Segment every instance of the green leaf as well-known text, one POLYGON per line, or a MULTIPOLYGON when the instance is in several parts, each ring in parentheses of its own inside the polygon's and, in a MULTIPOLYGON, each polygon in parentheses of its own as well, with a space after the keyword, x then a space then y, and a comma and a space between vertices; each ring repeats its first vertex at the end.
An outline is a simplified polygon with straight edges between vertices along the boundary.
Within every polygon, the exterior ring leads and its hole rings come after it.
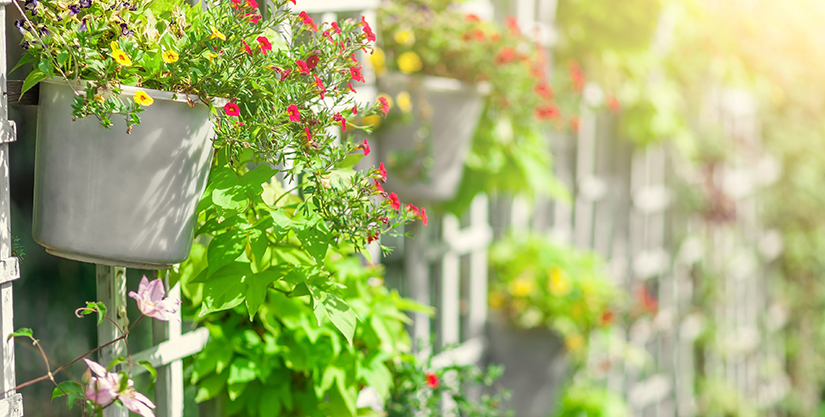
POLYGON ((352 154, 347 156, 340 162, 334 166, 339 169, 347 168, 351 168, 363 159, 364 155, 360 153, 358 154, 352 154))
POLYGON ((207 276, 210 276, 218 270, 232 263, 242 255, 246 246, 246 234, 235 231, 229 231, 216 236, 210 243, 207 250, 207 257, 208 269, 207 276))
POLYGON ((7 340, 12 338, 15 337, 28 337, 33 339, 33 333, 31 329, 29 328, 21 328, 16 331, 10 335, 7 339, 7 340))
POLYGON ((252 275, 247 279, 248 289, 246 293, 246 303, 250 321, 252 320, 260 307, 266 299, 267 289, 271 283, 279 279, 283 276, 283 269, 277 268, 272 268, 252 275))
POLYGON ((35 85, 49 76, 36 68, 29 73, 24 81, 20 94, 21 96, 35 85))
POLYGON ((152 382, 156 382, 157 378, 157 372, 153 365, 148 361, 145 360, 137 362, 146 369, 152 377, 152 382))
POLYGON ((53 391, 51 396, 51 400, 66 395, 67 397, 67 406, 70 410, 74 404, 78 402, 78 400, 85 397, 83 387, 79 383, 71 381, 65 381, 58 384, 53 391))
POLYGON ((326 310, 326 314, 335 326, 344 336, 352 347, 352 339, 354 335, 357 318, 356 314, 348 304, 336 294, 328 293, 324 299, 323 304, 326 310))
POLYGON ((213 398, 220 394, 226 384, 229 372, 224 372, 219 374, 213 374, 201 381, 198 385, 198 389, 195 400, 196 404, 213 398))
POLYGON ((325 257, 332 239, 329 232, 323 222, 318 222, 308 227, 295 227, 293 228, 297 236, 302 243, 305 249, 319 264, 323 263, 325 257))
POLYGON ((229 376, 227 380, 227 384, 246 383, 251 382, 257 378, 258 368, 254 362, 245 357, 236 357, 229 366, 229 376))
POLYGON ((211 312, 229 309, 235 307, 244 301, 247 290, 246 278, 252 274, 249 263, 241 262, 235 262, 222 268, 205 281, 203 291, 203 303, 198 316, 202 317, 211 312))
POLYGON ((241 177, 240 182, 246 189, 259 195, 262 190, 261 184, 271 181, 271 178, 279 171, 266 164, 261 164, 245 174, 241 177))

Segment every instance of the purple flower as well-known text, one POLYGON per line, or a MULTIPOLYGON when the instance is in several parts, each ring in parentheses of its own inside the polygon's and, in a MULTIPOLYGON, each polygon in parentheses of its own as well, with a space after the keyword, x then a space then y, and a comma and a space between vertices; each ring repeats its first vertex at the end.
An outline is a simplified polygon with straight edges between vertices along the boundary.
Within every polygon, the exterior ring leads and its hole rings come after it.
POLYGON ((47 27, 42 27, 39 32, 41 37, 45 37, 51 34, 50 33, 46 28, 47 27))
POLYGON ((14 22, 14 26, 18 29, 21 34, 25 35, 25 34, 27 31, 25 27, 25 21, 21 20, 15 20, 14 22))
POLYGON ((79 3, 80 7, 83 8, 87 8, 91 7, 91 0, 80 0, 79 3))
POLYGON ((37 5, 37 0, 26 0, 24 7, 26 9, 30 11, 32 15, 33 16, 37 15, 37 9, 36 11, 37 5))
POLYGON ((127 24, 125 23, 120 23, 121 32, 121 36, 123 37, 127 37, 133 34, 134 32, 133 30, 129 30, 127 24))
POLYGON ((106 405, 117 397, 117 388, 119 383, 117 374, 110 373, 101 365, 93 361, 83 358, 88 367, 96 376, 91 377, 86 387, 85 394, 88 399, 100 405, 106 405))
POLYGON ((165 293, 163 283, 159 278, 151 282, 144 276, 141 281, 137 292, 131 291, 128 295, 137 301, 138 307, 142 314, 163 321, 168 321, 175 317, 181 302, 176 299, 164 298, 165 293))
POLYGON ((134 389, 134 382, 130 379, 127 383, 127 387, 122 391, 119 392, 117 397, 128 410, 145 417, 155 417, 153 410, 155 407, 151 400, 141 393, 134 389))
POLYGON ((84 18, 79 28, 78 29, 79 32, 83 32, 87 31, 88 28, 87 27, 86 18, 84 18))
POLYGON ((77 5, 70 5, 69 7, 68 5, 69 11, 71 16, 78 14, 80 11, 80 7, 77 5))

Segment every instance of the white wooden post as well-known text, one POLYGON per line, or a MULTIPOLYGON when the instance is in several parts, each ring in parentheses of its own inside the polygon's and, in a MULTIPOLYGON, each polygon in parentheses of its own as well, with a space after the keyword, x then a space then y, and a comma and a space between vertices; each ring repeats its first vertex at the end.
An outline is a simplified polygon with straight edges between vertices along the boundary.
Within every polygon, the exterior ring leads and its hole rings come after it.
MULTIPOLYGON (((183 388, 184 384, 182 360, 178 359, 157 369, 157 380, 155 384, 155 416, 160 417, 183 417, 183 388)), ((152 319, 152 334, 153 346, 168 341, 174 342, 181 338, 181 313, 179 309, 175 318, 167 322, 152 319)), ((168 292, 167 297, 171 298, 180 299, 180 283, 178 283, 168 292)), ((164 276, 164 288, 169 288, 168 274, 164 276)))
MULTIPOLYGON (((103 302, 107 308, 106 316, 113 321, 105 320, 98 328, 98 347, 119 338, 129 326, 126 310, 126 268, 103 265, 96 265, 96 274, 98 301, 103 302)), ((115 358, 127 355, 125 341, 120 341, 102 349, 98 353, 98 362, 105 367, 115 358)), ((110 406, 104 410, 104 417, 128 417, 128 411, 116 406, 110 406)))

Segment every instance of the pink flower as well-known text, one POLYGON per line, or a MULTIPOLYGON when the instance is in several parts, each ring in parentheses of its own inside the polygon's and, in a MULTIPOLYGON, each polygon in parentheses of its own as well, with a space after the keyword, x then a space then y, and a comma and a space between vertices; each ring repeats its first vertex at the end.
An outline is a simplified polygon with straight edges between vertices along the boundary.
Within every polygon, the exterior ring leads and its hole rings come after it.
POLYGON ((608 95, 606 98, 606 103, 608 106, 611 112, 615 114, 619 113, 621 110, 621 105, 617 98, 613 95, 608 95))
POLYGON ((366 139, 365 138, 362 146, 364 153, 365 156, 369 155, 370 151, 370 148, 368 143, 366 139))
POLYGON ((231 0, 232 4, 232 7, 236 9, 242 4, 241 0, 231 0))
POLYGON ((358 113, 358 109, 357 105, 353 107, 352 112, 355 115, 359 114, 358 113))
POLYGON ((342 33, 340 28, 337 22, 333 22, 332 21, 331 26, 335 33, 340 35, 342 33))
POLYGON ((305 127, 305 134, 309 143, 312 143, 311 133, 309 127, 305 127))
POLYGON ((376 37, 371 28, 369 24, 366 20, 365 16, 362 16, 362 20, 361 24, 363 25, 363 31, 366 36, 368 41, 374 42, 376 41, 376 37))
POLYGON ((264 55, 266 55, 267 52, 272 50, 272 46, 270 42, 267 38, 263 36, 258 36, 257 40, 264 55))
POLYGON ((379 166, 379 173, 383 182, 386 182, 387 178, 387 172, 384 166, 384 164, 382 161, 379 166))
POLYGON ((355 89, 353 87, 351 83, 347 83, 347 85, 349 89, 352 93, 357 93, 355 89))
POLYGON ((378 190, 380 194, 384 194, 385 192, 385 191, 382 186, 377 179, 373 179, 377 192, 378 190))
POLYGON ((413 215, 417 217, 418 216, 420 215, 420 209, 414 205, 412 204, 408 204, 407 206, 407 210, 413 213, 413 215))
POLYGON ((106 405, 117 397, 117 388, 119 385, 119 379, 117 374, 107 372, 106 368, 99 364, 91 360, 83 358, 91 372, 97 375, 91 377, 85 389, 85 394, 88 399, 100 405, 106 405))
POLYGON ((317 88, 318 88, 320 92, 320 96, 322 100, 325 98, 325 93, 327 90, 325 87, 323 82, 317 75, 313 74, 315 78, 315 84, 317 88))
POLYGON ((431 372, 427 372, 425 376, 426 380, 426 384, 431 388, 434 389, 438 387, 439 385, 439 379, 438 377, 435 373, 431 372))
POLYGON ((168 321, 176 317, 176 314, 180 305, 180 300, 164 297, 165 293, 162 280, 158 279, 149 282, 145 275, 141 280, 138 288, 138 292, 130 291, 129 296, 137 301, 138 307, 142 314, 163 321, 168 321))
POLYGON ((318 29, 312 18, 308 16, 308 14, 304 11, 302 11, 299 15, 299 16, 302 20, 303 24, 306 26, 310 26, 314 31, 318 31, 318 29))
POLYGON ((257 2, 255 1, 257 0, 247 0, 247 3, 251 8, 256 9, 259 7, 257 2))
POLYGON ((132 380, 128 380, 127 388, 119 393, 118 398, 120 400, 124 407, 131 411, 144 417, 156 417, 152 411, 155 407, 151 400, 141 393, 134 389, 132 380))
POLYGON ((347 121, 340 112, 338 113, 337 113, 333 116, 333 120, 338 122, 342 124, 342 129, 344 132, 346 131, 347 121))
POLYGON ((365 80, 361 72, 361 68, 360 64, 350 68, 351 75, 352 79, 357 80, 355 81, 365 82, 365 80))
POLYGON ((386 97, 381 97, 377 98, 381 106, 381 110, 384 114, 386 116, 390 110, 390 107, 386 97))
POLYGON ((317 66, 319 62, 319 56, 314 54, 307 57, 306 64, 309 69, 313 69, 317 66))
POLYGON ((390 203, 393 208, 393 209, 398 210, 400 207, 400 202, 398 197, 396 193, 395 194, 394 192, 389 194, 388 198, 390 203))
POLYGON ((252 55, 252 51, 248 44, 243 40, 242 41, 245 51, 251 55, 252 55))
POLYGON ((294 4, 292 5, 296 5, 296 0, 288 0, 290 1, 294 4))
POLYGON ((258 14, 252 13, 247 13, 242 16, 250 18, 249 19, 250 23, 254 24, 258 24, 262 16, 258 14))
POLYGON ((302 60, 297 60, 296 63, 299 66, 301 74, 302 73, 309 74, 310 72, 306 62, 302 60))
POLYGON ((421 217, 423 224, 424 225, 426 226, 428 222, 428 218, 426 213, 426 209, 422 207, 421 210, 421 217))
POLYGON ((224 108, 225 113, 227 116, 231 116, 238 117, 240 114, 239 108, 237 104, 230 102, 225 105, 224 108))
POLYGON ((288 105, 287 112, 290 122, 299 122, 300 120, 300 113, 296 105, 293 104, 289 106, 288 105))

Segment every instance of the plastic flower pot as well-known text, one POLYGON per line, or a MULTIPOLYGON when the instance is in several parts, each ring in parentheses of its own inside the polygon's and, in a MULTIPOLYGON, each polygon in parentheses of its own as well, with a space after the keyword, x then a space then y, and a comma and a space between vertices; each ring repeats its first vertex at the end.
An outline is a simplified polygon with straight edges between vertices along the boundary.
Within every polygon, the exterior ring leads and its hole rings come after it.
MULTIPOLYGON (((379 89, 394 99, 403 91, 410 95, 416 116, 411 123, 388 120, 376 133, 379 140, 379 157, 385 162, 389 175, 385 189, 389 192, 396 192, 402 200, 417 202, 436 202, 450 200, 456 193, 461 181, 465 159, 470 149, 471 141, 483 109, 483 86, 467 84, 454 79, 431 77, 413 77, 400 74, 392 74, 378 78, 379 89)), ((401 111, 397 107, 391 111, 398 115, 401 111)))
POLYGON ((504 373, 496 384, 511 390, 512 397, 502 403, 502 409, 514 410, 514 415, 520 417, 546 417, 555 411, 558 403, 560 390, 565 384, 569 376, 564 340, 555 331, 545 328, 522 329, 513 327, 498 313, 490 312, 487 324, 488 356, 489 362, 504 365, 504 373))
MULTIPOLYGON (((64 81, 48 80, 41 82, 36 146, 33 238, 50 253, 62 257, 92 263, 147 269, 165 269, 186 259, 190 252, 196 219, 195 212, 205 188, 213 150, 210 139, 213 133, 208 106, 202 103, 190 106, 185 95, 174 97, 170 92, 142 89, 155 100, 141 115, 142 123, 133 127, 129 135, 124 121, 113 118, 114 126, 104 129, 94 117, 72 120, 73 89, 64 81)), ((138 88, 123 86, 124 99, 131 100, 138 88)), ((82 92, 83 83, 75 89, 82 92)))

